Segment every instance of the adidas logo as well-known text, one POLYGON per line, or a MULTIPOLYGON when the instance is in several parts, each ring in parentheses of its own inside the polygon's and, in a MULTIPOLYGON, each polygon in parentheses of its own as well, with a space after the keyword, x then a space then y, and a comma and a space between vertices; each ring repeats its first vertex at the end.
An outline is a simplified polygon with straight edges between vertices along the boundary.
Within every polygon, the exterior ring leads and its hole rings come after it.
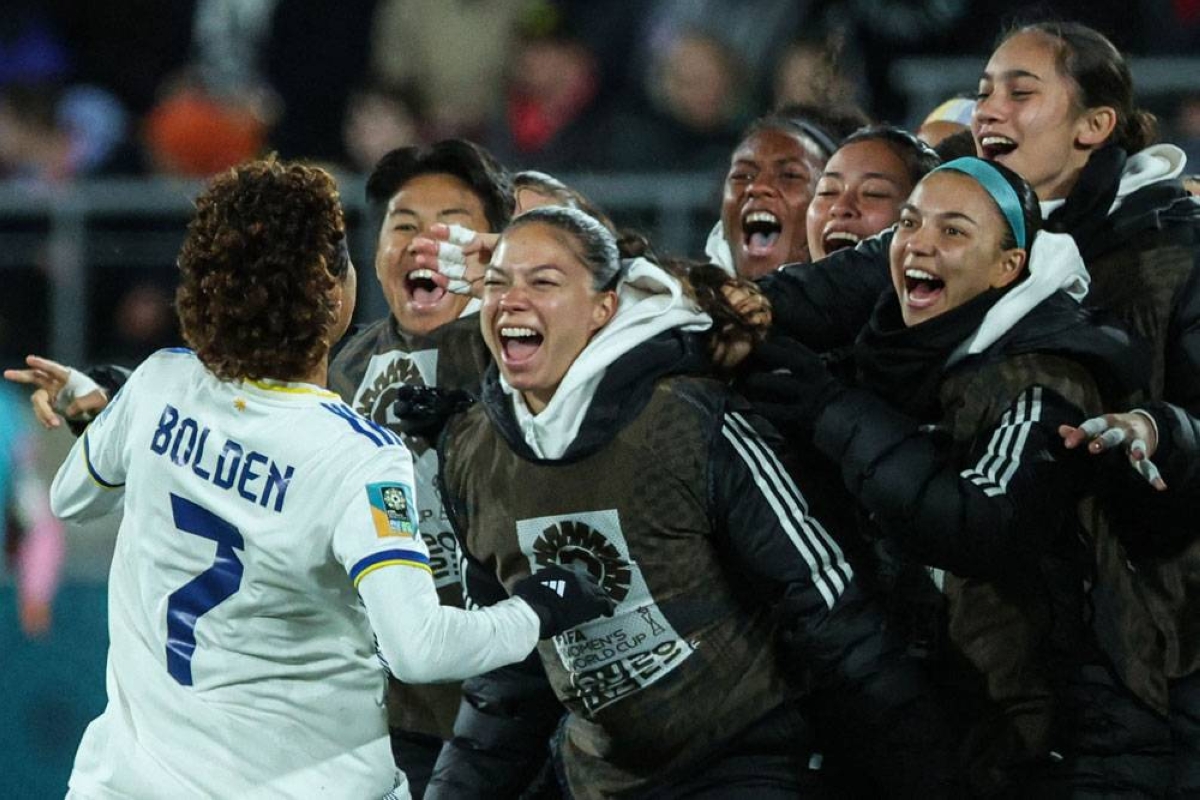
POLYGON ((565 597, 566 583, 562 580, 554 580, 543 583, 543 585, 561 597, 565 597))

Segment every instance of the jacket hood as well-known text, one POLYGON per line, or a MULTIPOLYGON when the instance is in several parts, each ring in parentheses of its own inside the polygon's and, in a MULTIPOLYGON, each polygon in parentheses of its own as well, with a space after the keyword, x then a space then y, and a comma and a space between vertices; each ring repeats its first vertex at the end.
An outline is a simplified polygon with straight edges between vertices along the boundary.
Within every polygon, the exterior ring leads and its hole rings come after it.
POLYGON ((695 332, 708 329, 712 322, 684 293, 680 281, 652 262, 639 258, 626 264, 624 275, 617 287, 618 307, 615 316, 587 345, 569 368, 549 404, 537 415, 531 413, 520 393, 512 389, 497 371, 499 389, 508 397, 517 424, 530 450, 539 458, 561 458, 570 447, 588 414, 589 407, 608 370, 632 350, 666 331, 675 330, 695 332))
POLYGON ((1028 274, 1025 279, 1010 289, 988 311, 978 329, 951 355, 950 364, 961 358, 983 352, 1039 304, 1058 291, 1064 291, 1078 303, 1085 297, 1091 280, 1074 240, 1067 234, 1038 231, 1028 254, 1028 274))
POLYGON ((1183 172, 1187 161, 1185 153, 1177 146, 1169 144, 1156 144, 1142 150, 1128 158, 1121 175, 1116 198, 1109 212, 1111 214, 1121 206, 1126 198, 1143 188, 1157 182, 1177 179, 1183 172))
POLYGON ((708 369, 709 363, 700 338, 677 328, 668 330, 640 343, 610 364, 591 393, 590 399, 574 435, 561 454, 553 456, 535 450, 522 427, 510 391, 504 387, 496 363, 490 365, 483 379, 481 402, 489 419, 516 454, 530 461, 573 461, 594 452, 617 435, 624 425, 633 420, 649 400, 656 383, 663 378, 678 374, 699 374, 708 369))
POLYGON ((1108 323, 1101 314, 1086 309, 1064 292, 1056 292, 1033 308, 1016 324, 984 352, 961 360, 956 366, 966 366, 978 359, 983 362, 1032 353, 1058 355, 1079 362, 1091 372, 1106 400, 1114 401, 1128 398, 1149 385, 1149 367, 1152 361, 1150 348, 1145 341, 1128 333, 1122 326, 1108 323))

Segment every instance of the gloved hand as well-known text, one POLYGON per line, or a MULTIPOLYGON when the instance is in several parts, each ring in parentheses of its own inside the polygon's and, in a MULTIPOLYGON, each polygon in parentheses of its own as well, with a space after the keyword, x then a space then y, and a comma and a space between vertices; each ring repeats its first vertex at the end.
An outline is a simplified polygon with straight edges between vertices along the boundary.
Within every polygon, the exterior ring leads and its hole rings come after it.
POLYGON ((617 604, 601 587, 586 567, 578 564, 568 566, 552 565, 518 581, 511 594, 524 600, 537 614, 541 621, 540 638, 546 639, 601 616, 611 617, 617 604))
POLYGON ((474 403, 474 399, 468 392, 420 385, 405 384, 397 389, 392 411, 399 421, 398 426, 403 433, 421 437, 433 443, 437 440, 450 417, 467 409, 474 403))
POLYGON ((814 422, 826 406, 845 390, 845 386, 831 375, 821 357, 799 342, 783 337, 773 337, 758 345, 746 363, 747 373, 737 385, 739 392, 754 404, 756 410, 771 422, 785 436, 806 439, 811 437, 814 422))

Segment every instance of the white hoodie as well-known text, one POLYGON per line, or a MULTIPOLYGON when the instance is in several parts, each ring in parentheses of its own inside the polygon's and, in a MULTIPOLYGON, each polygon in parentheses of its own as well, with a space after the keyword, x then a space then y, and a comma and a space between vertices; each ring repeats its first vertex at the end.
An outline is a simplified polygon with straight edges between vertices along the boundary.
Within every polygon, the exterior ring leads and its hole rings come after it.
POLYGON ((1077 302, 1081 302, 1088 292, 1090 278, 1074 239, 1066 234, 1043 231, 1036 234, 1028 256, 1028 276, 1004 295, 987 313, 974 334, 955 350, 948 363, 953 364, 967 356, 983 352, 1037 305, 1059 290, 1064 290, 1077 302))
MULTIPOLYGON (((1142 188, 1156 182, 1178 178, 1183 172, 1186 165, 1186 155, 1179 147, 1169 144, 1157 144, 1148 147, 1134 154, 1127 159, 1120 180, 1117 195, 1107 214, 1112 215, 1122 204, 1127 197, 1142 188)), ((1040 208, 1044 219, 1064 204, 1066 199, 1041 201, 1040 208)))
POLYGON ((702 331, 711 327, 711 319, 686 296, 679 280, 648 260, 639 258, 631 261, 617 287, 618 305, 616 314, 588 343, 570 367, 548 405, 537 415, 532 414, 520 393, 512 388, 501 375, 500 383, 504 391, 511 396, 516 420, 529 447, 539 458, 560 459, 576 437, 597 387, 603 378, 607 367, 633 348, 665 331, 676 328, 688 331, 702 331))

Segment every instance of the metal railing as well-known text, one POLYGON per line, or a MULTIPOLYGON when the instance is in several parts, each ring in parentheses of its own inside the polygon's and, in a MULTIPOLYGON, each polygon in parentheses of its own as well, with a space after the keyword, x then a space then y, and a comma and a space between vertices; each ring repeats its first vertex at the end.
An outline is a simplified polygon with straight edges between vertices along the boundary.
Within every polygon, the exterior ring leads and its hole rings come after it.
MULTIPOLYGON (((48 278, 49 355, 67 363, 82 364, 88 359, 89 319, 96 283, 106 268, 134 267, 172 269, 200 183, 161 178, 89 180, 58 188, 0 181, 0 270, 43 268, 48 278)), ((700 255, 708 230, 719 214, 720 174, 655 175, 583 174, 563 178, 605 208, 619 225, 632 225, 648 235, 663 253, 700 255)), ((376 282, 367 276, 371 273, 377 230, 364 201, 364 179, 359 176, 339 176, 339 184, 348 222, 352 255, 366 279, 360 281, 360 319, 372 320, 383 316, 388 309, 376 282)))

